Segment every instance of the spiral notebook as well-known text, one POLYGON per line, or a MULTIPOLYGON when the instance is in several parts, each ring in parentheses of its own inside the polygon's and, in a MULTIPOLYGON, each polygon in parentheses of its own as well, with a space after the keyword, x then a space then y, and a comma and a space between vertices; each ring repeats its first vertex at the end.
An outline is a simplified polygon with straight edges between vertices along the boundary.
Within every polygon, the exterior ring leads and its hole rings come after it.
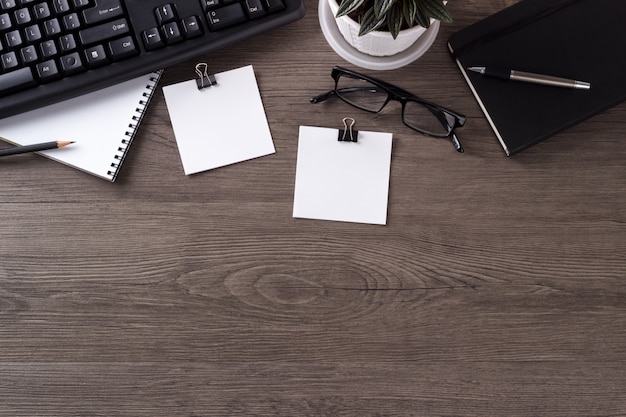
POLYGON ((38 152, 43 156, 110 181, 114 181, 127 154, 161 75, 161 71, 155 72, 94 92, 59 103, 0 120, 0 139, 15 145, 26 145, 59 140, 76 142, 71 145, 60 149, 38 152))

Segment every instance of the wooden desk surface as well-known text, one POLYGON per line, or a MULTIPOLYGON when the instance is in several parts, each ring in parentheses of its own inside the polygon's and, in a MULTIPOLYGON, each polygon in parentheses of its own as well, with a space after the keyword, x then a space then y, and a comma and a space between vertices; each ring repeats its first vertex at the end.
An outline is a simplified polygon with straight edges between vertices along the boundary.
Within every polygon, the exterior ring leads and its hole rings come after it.
MULTIPOLYGON (((253 63, 276 147, 276 154, 188 177, 184 176, 161 90, 157 92, 116 183, 110 183, 34 155, 1 159, 0 168, 0 416, 215 416, 237 415, 332 416, 626 416, 626 388, 626 105, 619 106, 511 158, 506 158, 446 50, 445 41, 452 32, 512 4, 513 0, 462 0, 449 5, 457 22, 443 26, 434 45, 421 59, 402 69, 373 74, 468 116, 468 123, 458 131, 467 153, 458 155, 448 142, 420 136, 402 126, 397 107, 373 118, 339 102, 310 105, 307 98, 331 88, 330 68, 335 65, 351 66, 333 52, 320 32, 316 1, 308 0, 305 19, 205 58, 216 72, 253 63), (394 142, 387 227, 292 218, 298 125, 336 126, 345 115, 356 117, 359 128, 394 132, 394 142)), ((195 61, 167 69, 160 85, 191 78, 195 61)))

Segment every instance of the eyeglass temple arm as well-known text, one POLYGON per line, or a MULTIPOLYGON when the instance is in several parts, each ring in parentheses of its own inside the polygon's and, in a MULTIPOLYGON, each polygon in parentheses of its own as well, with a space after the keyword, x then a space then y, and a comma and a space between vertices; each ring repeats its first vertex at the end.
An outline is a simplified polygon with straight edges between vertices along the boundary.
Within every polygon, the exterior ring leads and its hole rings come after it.
POLYGON ((464 150, 455 132, 453 130, 450 135, 451 141, 457 152, 462 153, 464 152, 464 150))
POLYGON ((336 94, 334 90, 331 90, 327 92, 311 98, 310 101, 310 102, 314 104, 317 103, 327 100, 330 97, 336 94))
MULTIPOLYGON (((332 90, 327 92, 311 98, 310 102, 314 104, 326 100, 330 97, 337 94, 337 90, 332 90)), ((345 87, 347 88, 342 88, 338 90, 341 93, 347 93, 365 91, 376 92, 376 90, 371 87, 345 87)))

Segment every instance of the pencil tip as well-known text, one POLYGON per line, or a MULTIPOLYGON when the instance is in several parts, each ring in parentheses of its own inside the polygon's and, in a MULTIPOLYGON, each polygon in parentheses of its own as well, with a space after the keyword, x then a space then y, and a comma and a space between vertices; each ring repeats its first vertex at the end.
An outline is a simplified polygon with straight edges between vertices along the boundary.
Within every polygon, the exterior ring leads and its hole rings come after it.
POLYGON ((57 147, 59 148, 64 147, 71 144, 76 143, 73 141, 58 141, 57 143, 57 147))

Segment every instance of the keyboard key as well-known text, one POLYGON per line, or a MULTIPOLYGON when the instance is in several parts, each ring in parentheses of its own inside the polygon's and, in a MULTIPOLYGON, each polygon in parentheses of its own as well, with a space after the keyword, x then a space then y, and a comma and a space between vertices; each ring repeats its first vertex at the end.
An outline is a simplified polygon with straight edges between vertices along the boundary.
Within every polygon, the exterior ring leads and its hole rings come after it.
POLYGON ((58 40, 62 53, 66 52, 71 51, 77 48, 76 40, 75 39, 74 35, 68 34, 70 35, 65 35, 60 37, 58 40))
POLYGON ((146 50, 151 51, 163 47, 165 44, 158 29, 159 28, 154 27, 146 30, 142 33, 142 37, 146 50))
POLYGON ((78 15, 79 14, 73 13, 63 16, 63 20, 64 26, 68 32, 69 31, 76 30, 80 28, 81 26, 78 15))
POLYGON ((61 75, 57 67, 55 60, 49 60, 43 62, 36 65, 36 69, 38 77, 42 82, 49 82, 57 79, 61 77, 61 75))
POLYGON ((17 30, 13 30, 15 31, 8 32, 5 36, 7 46, 11 49, 12 49, 19 46, 23 43, 22 37, 19 31, 17 30))
POLYGON ((130 36, 128 36, 123 38, 114 40, 109 43, 109 51, 113 60, 116 61, 122 60, 139 54, 139 51, 136 47, 134 42, 130 36))
POLYGON ((165 42, 169 45, 175 44, 184 41, 177 22, 170 22, 163 27, 163 31, 165 42))
POLYGON ((54 0, 53 3, 54 4, 54 8, 57 14, 61 14, 66 13, 70 11, 70 7, 68 1, 66 0, 54 0))
POLYGON ((23 8, 18 10, 14 12, 15 20, 18 26, 23 26, 28 24, 32 22, 32 18, 29 9, 25 8, 23 8))
POLYGON ((205 33, 201 26, 197 16, 192 16, 182 20, 183 31, 185 38, 189 39, 200 36, 205 33))
POLYGON ((32 43, 42 39, 42 36, 41 31, 39 26, 35 24, 26 28, 24 32, 25 32, 27 42, 32 43))
POLYGON ((104 48, 101 44, 85 49, 85 55, 88 67, 93 68, 108 64, 109 61, 104 48))
POLYGON ((0 95, 3 95, 37 85, 30 68, 24 68, 13 71, 4 74, 0 74, 0 95))
POLYGON ((58 20, 54 18, 44 22, 44 28, 45 34, 49 37, 53 37, 58 34, 61 33, 61 27, 58 20))
POLYGON ((159 26, 163 26, 167 23, 175 21, 177 18, 173 4, 166 4, 155 9, 155 15, 159 26))
POLYGON ((201 0, 201 5, 203 9, 203 11, 208 12, 210 9, 215 8, 221 5, 220 0, 201 0))
POLYGON ((70 75, 85 71, 86 69, 79 53, 75 52, 64 56, 60 57, 60 62, 63 73, 67 75, 70 75))
POLYGON ((51 13, 47 3, 39 3, 41 4, 37 4, 34 8, 34 12, 37 20, 42 20, 51 17, 51 13))
POLYGON ((73 0, 74 7, 75 9, 79 9, 84 8, 90 5, 90 0, 73 0))
POLYGON ((37 51, 34 45, 30 45, 21 49, 20 53, 22 60, 23 63, 28 65, 33 63, 37 61, 39 58, 37 51))
POLYGON ((14 0, 2 0, 0 3, 0 8, 1 6, 2 10, 10 10, 16 7, 16 1, 14 0))
POLYGON ((240 4, 234 4, 209 11, 207 15, 210 30, 219 30, 245 21, 246 17, 240 4))
POLYGON ((256 18, 261 17, 267 14, 262 5, 261 0, 245 0, 245 7, 248 17, 252 19, 256 18))
POLYGON ((81 44, 86 45, 101 43, 104 41, 120 36, 129 32, 129 27, 126 19, 119 19, 112 22, 108 22, 100 25, 85 29, 79 32, 79 36, 81 44))
POLYGON ((282 0, 264 0, 266 5, 266 7, 269 13, 272 13, 281 11, 285 9, 285 5, 282 0))
POLYGON ((44 58, 50 58, 58 54, 58 51, 55 42, 52 40, 48 40, 43 42, 40 44, 41 53, 44 58))
POLYGON ((83 12, 83 17, 86 25, 91 25, 109 20, 124 15, 120 0, 97 0, 95 7, 85 9, 83 12))
POLYGON ((0 57, 0 59, 2 68, 4 71, 8 71, 18 67, 19 63, 15 52, 8 52, 4 54, 0 57))
POLYGON ((2 13, 4 14, 0 14, 0 31, 4 31, 9 29, 12 27, 12 23, 8 13, 2 13))

